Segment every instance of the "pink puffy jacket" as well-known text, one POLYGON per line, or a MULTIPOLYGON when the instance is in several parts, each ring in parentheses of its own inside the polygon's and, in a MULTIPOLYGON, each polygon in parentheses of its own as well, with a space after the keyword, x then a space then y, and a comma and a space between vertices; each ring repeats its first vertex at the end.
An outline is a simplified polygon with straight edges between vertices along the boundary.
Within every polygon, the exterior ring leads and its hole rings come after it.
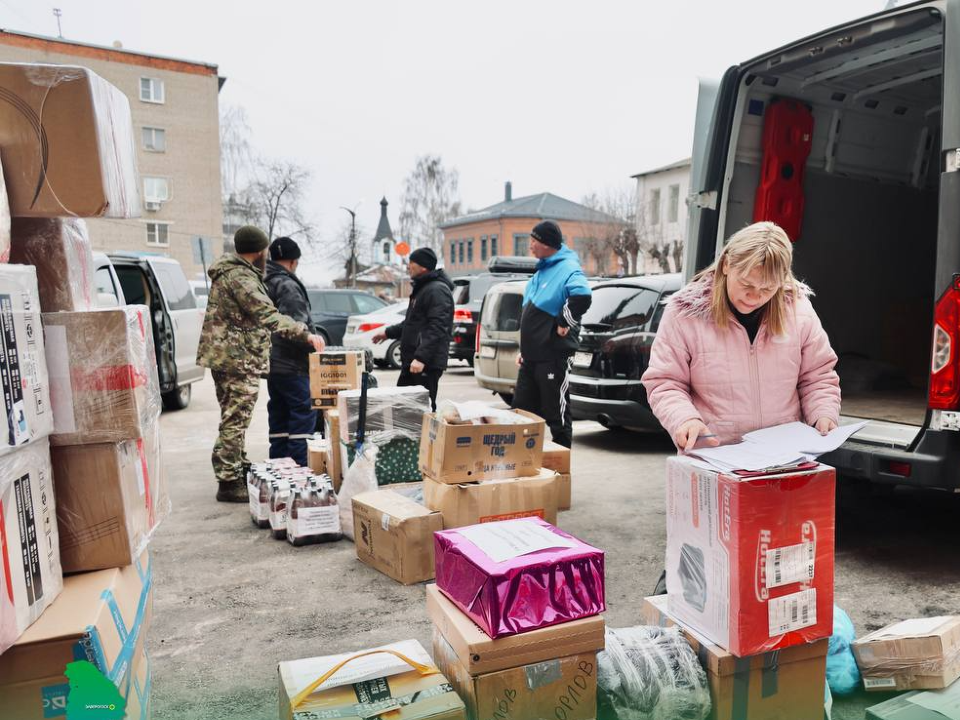
POLYGON ((745 329, 733 317, 726 330, 721 330, 712 319, 710 305, 713 277, 709 275, 684 287, 671 299, 663 315, 652 349, 649 365, 642 378, 653 413, 672 436, 685 421, 699 418, 723 444, 740 441, 742 434, 761 428, 799 420, 812 424, 825 416, 838 423, 841 399, 839 379, 834 369, 837 357, 808 298, 810 289, 800 284, 800 298, 788 294, 789 311, 785 335, 771 336, 763 322, 752 346, 745 329))

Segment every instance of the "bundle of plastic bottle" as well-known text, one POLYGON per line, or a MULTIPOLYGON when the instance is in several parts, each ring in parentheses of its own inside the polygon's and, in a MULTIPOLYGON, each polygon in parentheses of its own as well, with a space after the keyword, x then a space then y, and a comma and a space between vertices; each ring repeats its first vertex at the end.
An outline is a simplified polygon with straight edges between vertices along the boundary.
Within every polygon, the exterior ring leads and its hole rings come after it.
POLYGON ((328 475, 316 475, 308 468, 301 467, 289 458, 271 460, 251 466, 247 479, 252 522, 258 527, 265 529, 269 528, 273 537, 280 540, 285 538, 295 546, 334 541, 342 538, 338 503, 332 480, 328 475))

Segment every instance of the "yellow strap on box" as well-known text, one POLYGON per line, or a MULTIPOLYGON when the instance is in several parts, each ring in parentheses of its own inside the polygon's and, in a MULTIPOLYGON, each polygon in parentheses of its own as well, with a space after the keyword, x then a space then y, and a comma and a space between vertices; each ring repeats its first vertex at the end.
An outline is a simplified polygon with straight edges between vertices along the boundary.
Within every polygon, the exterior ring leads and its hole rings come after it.
POLYGON ((346 665, 353 661, 363 657, 384 653, 393 655, 412 667, 423 677, 440 673, 438 668, 420 663, 395 650, 383 649, 364 652, 352 656, 342 661, 321 676, 293 698, 291 702, 291 708, 296 709, 319 687, 346 665))

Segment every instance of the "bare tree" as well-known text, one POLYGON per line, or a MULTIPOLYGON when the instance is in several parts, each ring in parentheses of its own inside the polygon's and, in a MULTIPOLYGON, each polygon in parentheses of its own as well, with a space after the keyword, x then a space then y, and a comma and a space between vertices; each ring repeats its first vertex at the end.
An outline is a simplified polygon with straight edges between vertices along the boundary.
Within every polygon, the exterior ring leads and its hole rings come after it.
POLYGON ((363 263, 367 259, 364 250, 366 243, 362 242, 361 238, 368 237, 366 229, 358 223, 354 229, 349 219, 344 222, 336 233, 334 243, 336 257, 342 261, 346 280, 348 285, 352 284, 353 278, 368 267, 363 263))
POLYGON ((461 210, 458 194, 458 171, 444 167, 442 160, 439 156, 426 155, 418 158, 414 168, 404 181, 401 197, 401 209, 399 219, 400 238, 413 247, 431 247, 439 256, 442 251, 442 234, 439 225, 459 215, 461 210))
POLYGON ((684 245, 682 236, 668 238, 659 208, 652 207, 650 199, 638 198, 636 203, 635 226, 641 255, 654 261, 659 265, 660 272, 664 273, 679 272, 682 268, 684 245))
POLYGON ((307 218, 303 205, 311 173, 304 167, 291 161, 273 160, 257 162, 256 178, 249 184, 246 193, 247 203, 256 218, 271 238, 282 234, 310 242, 313 226, 307 218))
POLYGON ((251 133, 245 110, 239 106, 223 105, 220 114, 220 166, 222 195, 225 202, 243 191, 247 186, 251 172, 256 163, 250 139, 251 133))
POLYGON ((636 208, 635 193, 626 187, 608 189, 601 194, 593 193, 584 197, 581 203, 603 214, 604 219, 594 224, 596 236, 586 251, 601 262, 612 254, 618 258, 625 274, 637 274, 637 257, 639 250, 639 243, 635 227, 635 216, 636 208))

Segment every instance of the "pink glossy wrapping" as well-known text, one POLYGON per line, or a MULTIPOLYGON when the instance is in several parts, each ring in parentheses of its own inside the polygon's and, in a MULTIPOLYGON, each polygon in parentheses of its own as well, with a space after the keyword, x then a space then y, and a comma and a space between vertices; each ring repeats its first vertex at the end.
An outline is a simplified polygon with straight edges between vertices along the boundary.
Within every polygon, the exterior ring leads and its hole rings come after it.
POLYGON ((553 532, 576 543, 576 548, 546 549, 501 562, 495 562, 455 529, 435 533, 437 587, 492 638, 516 634, 599 614, 605 611, 604 568, 604 552, 585 543, 538 518, 530 518, 553 532))

